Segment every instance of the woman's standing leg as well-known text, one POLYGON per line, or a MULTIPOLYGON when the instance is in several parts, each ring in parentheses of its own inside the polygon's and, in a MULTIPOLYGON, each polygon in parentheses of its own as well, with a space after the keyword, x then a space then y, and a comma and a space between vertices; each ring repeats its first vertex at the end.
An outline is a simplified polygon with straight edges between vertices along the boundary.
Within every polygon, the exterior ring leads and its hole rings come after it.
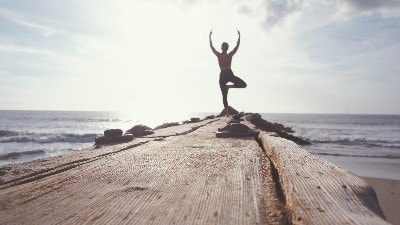
POLYGON ((226 84, 227 82, 222 75, 221 77, 220 75, 220 79, 219 83, 223 99, 223 104, 226 109, 228 107, 228 103, 227 99, 228 89, 226 84))

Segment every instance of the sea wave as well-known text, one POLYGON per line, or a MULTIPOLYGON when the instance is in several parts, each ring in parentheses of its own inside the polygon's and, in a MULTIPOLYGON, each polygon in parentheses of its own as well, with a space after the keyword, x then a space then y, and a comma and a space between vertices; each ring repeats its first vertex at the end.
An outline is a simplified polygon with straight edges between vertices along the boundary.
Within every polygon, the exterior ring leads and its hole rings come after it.
POLYGON ((400 159, 400 155, 387 155, 369 154, 363 154, 345 153, 329 153, 323 152, 325 153, 319 152, 312 152, 312 153, 317 155, 332 156, 337 156, 354 157, 364 157, 381 158, 387 158, 396 159, 400 159))
POLYGON ((374 147, 395 148, 400 148, 400 140, 371 140, 364 138, 356 138, 352 139, 350 138, 339 138, 337 139, 325 139, 323 140, 319 139, 315 140, 310 140, 312 144, 313 143, 332 144, 346 145, 349 146, 354 146, 354 145, 366 147, 374 147))
POLYGON ((71 122, 86 123, 90 123, 107 122, 124 122, 124 120, 115 118, 46 118, 48 119, 44 119, 44 120, 52 122, 71 122))
POLYGON ((18 132, 9 130, 0 130, 0 137, 3 137, 14 136, 18 135, 18 132))
POLYGON ((30 142, 37 143, 56 143, 60 142, 73 143, 86 143, 93 142, 98 135, 93 133, 84 134, 64 133, 41 133, 19 132, 7 130, 0 130, 0 143, 9 143, 13 142, 20 143, 26 143, 30 142))
POLYGON ((8 153, 0 154, 0 160, 13 160, 18 159, 25 156, 29 156, 36 155, 45 154, 46 152, 46 150, 33 150, 29 151, 17 152, 12 152, 8 153))

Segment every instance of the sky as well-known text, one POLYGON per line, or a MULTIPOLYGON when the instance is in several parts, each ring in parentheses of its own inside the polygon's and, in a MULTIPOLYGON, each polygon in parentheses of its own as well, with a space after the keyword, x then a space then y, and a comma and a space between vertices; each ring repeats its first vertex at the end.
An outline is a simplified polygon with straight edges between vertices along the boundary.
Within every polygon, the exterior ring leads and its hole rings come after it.
POLYGON ((214 45, 218 51, 222 42, 228 42, 232 50, 238 38, 237 29, 241 31, 241 43, 232 63, 232 71, 247 83, 247 89, 230 89, 228 98, 229 104, 239 111, 277 113, 337 113, 400 114, 400 1, 396 0, 178 0, 174 1, 156 0, 64 0, 44 1, 0 0, 0 109, 61 110, 83 110, 161 112, 220 112, 223 107, 218 81, 220 72, 216 58, 209 48, 208 35, 212 28, 214 45))

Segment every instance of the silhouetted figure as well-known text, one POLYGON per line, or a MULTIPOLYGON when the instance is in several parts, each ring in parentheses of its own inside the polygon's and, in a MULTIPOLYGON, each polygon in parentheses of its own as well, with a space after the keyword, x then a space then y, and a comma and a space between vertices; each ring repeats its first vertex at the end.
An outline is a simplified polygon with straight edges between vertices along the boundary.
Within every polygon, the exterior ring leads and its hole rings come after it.
POLYGON ((213 45, 211 37, 212 35, 212 29, 209 35, 210 46, 214 54, 217 56, 219 64, 221 70, 220 74, 219 83, 223 98, 223 102, 225 109, 225 111, 228 115, 228 104, 227 97, 229 88, 245 88, 247 85, 243 80, 238 77, 236 77, 231 69, 232 56, 236 53, 240 44, 240 33, 238 30, 238 35, 239 35, 236 47, 232 51, 228 53, 228 49, 229 47, 228 43, 224 42, 222 43, 221 48, 222 52, 217 52, 213 45), (228 85, 227 82, 232 82, 234 85, 228 85))

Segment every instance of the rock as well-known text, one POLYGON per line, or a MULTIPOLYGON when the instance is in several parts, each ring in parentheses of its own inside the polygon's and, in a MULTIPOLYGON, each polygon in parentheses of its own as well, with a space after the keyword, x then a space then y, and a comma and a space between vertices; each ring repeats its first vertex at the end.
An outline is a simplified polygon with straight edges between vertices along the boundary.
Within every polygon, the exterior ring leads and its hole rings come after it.
POLYGON ((251 122, 254 116, 254 114, 249 114, 245 116, 244 119, 246 121, 251 122))
POLYGON ((222 131, 239 132, 246 132, 252 129, 249 128, 249 127, 243 124, 239 123, 231 123, 222 128, 219 128, 218 131, 222 131))
POLYGON ((154 130, 156 130, 165 128, 174 126, 178 126, 180 124, 177 122, 168 122, 170 123, 165 123, 154 128, 154 130))
POLYGON ((108 129, 110 130, 105 130, 104 132, 104 136, 109 137, 115 137, 122 136, 123 132, 121 129, 108 129))
POLYGON ((232 118, 234 119, 243 121, 244 120, 240 118, 243 117, 245 115, 244 112, 239 112, 241 113, 238 113, 234 115, 233 116, 232 118))
MULTIPOLYGON (((234 115, 238 113, 239 113, 239 112, 230 106, 229 105, 227 109, 229 114, 230 115, 234 115)), ((224 116, 226 116, 226 110, 225 107, 219 115, 218 115, 219 117, 224 116)))
POLYGON ((233 118, 227 122, 227 124, 240 123, 241 120, 233 118))
POLYGON ((154 134, 154 130, 151 128, 147 126, 140 124, 142 125, 136 125, 130 129, 126 131, 126 134, 131 134, 135 137, 140 137, 148 135, 150 135, 154 134))
POLYGON ((278 123, 274 123, 273 126, 274 126, 278 129, 285 132, 290 133, 294 133, 294 130, 293 129, 289 127, 285 127, 284 125, 278 123))
POLYGON ((299 145, 310 145, 312 144, 308 141, 304 140, 300 138, 286 133, 281 131, 277 132, 277 133, 279 136, 288 140, 290 140, 294 142, 299 145))
POLYGON ((195 117, 197 118, 192 118, 189 120, 187 120, 182 122, 183 124, 194 123, 202 121, 200 119, 200 118, 195 117))
POLYGON ((206 117, 204 118, 206 119, 214 119, 215 117, 215 115, 210 115, 206 117))
POLYGON ((222 128, 219 128, 217 134, 216 132, 216 137, 223 138, 245 137, 250 137, 255 135, 255 132, 253 131, 247 126, 243 124, 239 123, 231 123, 222 128))
POLYGON ((128 135, 114 136, 104 136, 96 137, 95 142, 96 145, 110 144, 121 143, 125 142, 132 141, 134 138, 132 134, 126 134, 128 135))
POLYGON ((253 119, 258 120, 262 118, 260 114, 259 113, 255 113, 254 115, 253 113, 253 119))
POLYGON ((192 118, 189 120, 193 123, 200 122, 200 118, 192 118))
POLYGON ((281 124, 275 123, 271 123, 263 119, 262 118, 260 114, 256 113, 245 117, 245 119, 250 121, 252 123, 258 128, 264 131, 273 132, 277 134, 281 137, 294 142, 297 144, 302 145, 311 145, 311 143, 298 137, 288 134, 289 133, 293 133, 294 131, 290 128, 286 127, 281 124))
POLYGON ((290 133, 294 133, 294 131, 289 127, 285 127, 284 125, 277 123, 272 123, 267 121, 263 119, 262 118, 260 114, 257 113, 246 117, 246 121, 250 119, 250 123, 251 122, 257 126, 262 127, 268 131, 274 132, 277 130, 290 133))

